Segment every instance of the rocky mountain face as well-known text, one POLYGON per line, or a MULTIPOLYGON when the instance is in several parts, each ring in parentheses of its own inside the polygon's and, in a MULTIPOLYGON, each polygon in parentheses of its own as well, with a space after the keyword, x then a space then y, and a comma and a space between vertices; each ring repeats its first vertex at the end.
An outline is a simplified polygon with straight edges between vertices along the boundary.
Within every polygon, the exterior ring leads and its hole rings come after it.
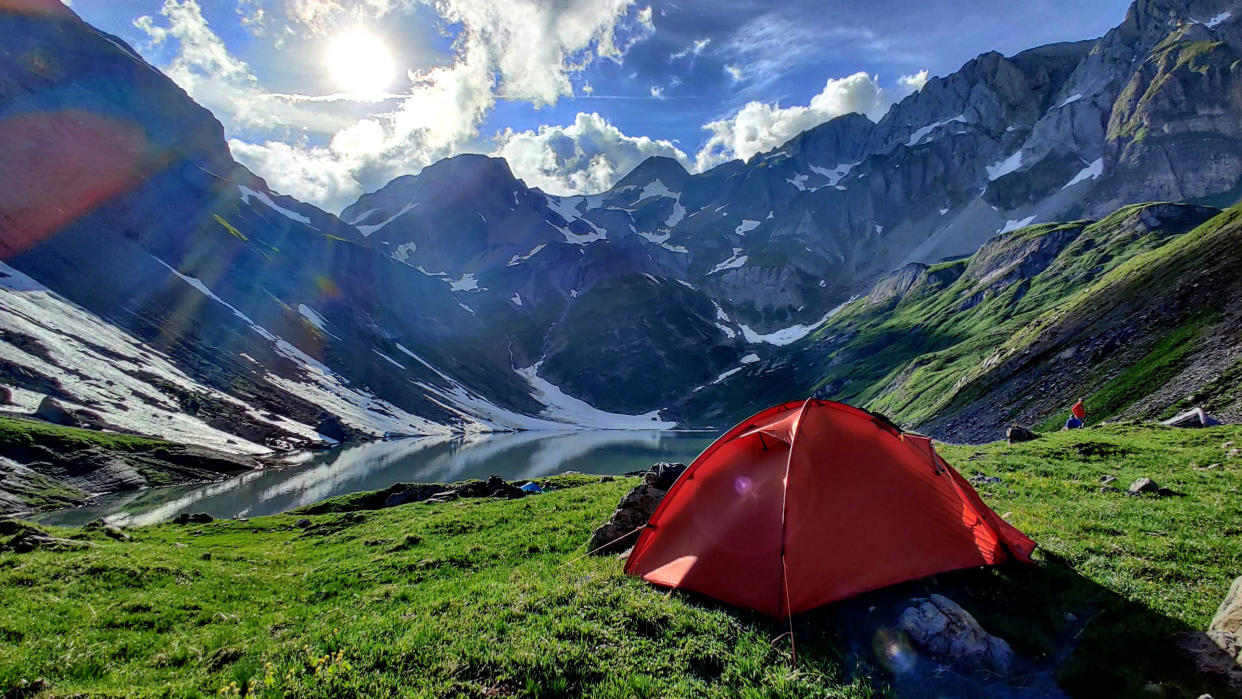
POLYGON ((1100 39, 1040 47, 1009 57, 984 53, 947 77, 933 79, 875 123, 854 113, 815 127, 770 152, 691 176, 673 160, 653 157, 604 194, 560 197, 526 187, 501 162, 473 155, 448 160, 363 197, 343 213, 375 246, 427 275, 438 277, 503 336, 519 366, 527 363, 574 395, 618 411, 649 411, 701 387, 752 354, 775 360, 843 303, 867 291, 890 271, 970 255, 995 236, 1044 221, 1102 218, 1127 203, 1168 200, 1224 205, 1241 195, 1242 149, 1233 73, 1242 39, 1241 9, 1235 1, 1137 2, 1121 25, 1100 39), (630 390, 639 376, 660 382, 662 391, 630 390), (679 364, 668 358, 695 351, 700 361, 679 364), (650 289, 662 284, 670 288, 657 298, 650 289))
MULTIPOLYGON (((968 320, 1004 298, 1025 309, 1040 278, 1072 284, 1043 266, 1098 231, 1120 206, 1160 199, 1223 207, 1242 194, 1242 113, 1235 73, 1242 45, 1242 3, 1226 0, 1138 0, 1119 26, 1098 40, 1043 46, 1010 57, 988 52, 904 99, 877 123, 854 113, 815 127, 769 152, 692 175, 670 158, 650 158, 605 193, 562 197, 525 186, 502 160, 469 154, 447 159, 363 196, 337 217, 274 192, 230 157, 219 123, 118 39, 96 31, 55 1, 29 0, 30 8, 0 10, 0 32, 14 39, 0 50, 0 172, 11 185, 0 193, 0 376, 18 405, 32 410, 45 394, 92 412, 113 426, 206 443, 225 435, 241 450, 368 434, 587 426, 631 428, 720 424, 763 403, 796 398, 810 390, 878 406, 950 435, 976 435, 971 426, 899 406, 895 397, 941 385, 938 353, 969 338, 974 350, 950 360, 958 370, 988 358, 998 336, 967 333, 968 320), (938 299, 917 324, 901 325, 910 298, 938 299), (103 365, 120 371, 101 383, 103 365)), ((1098 265, 1129 259, 1178 224, 1156 226, 1098 265)), ((955 389, 953 405, 935 403, 944 416, 971 402, 955 389)), ((1074 284, 1094 283, 1101 271, 1075 268, 1074 284)), ((1005 321, 1034 317, 1015 310, 1005 321)))
POLYGON ((1101 220, 1035 225, 997 236, 970 257, 934 265, 910 264, 879 280, 867 295, 849 304, 810 336, 779 356, 743 366, 724 380, 700 389, 679 407, 688 422, 728 422, 744 418, 743 395, 761 403, 776 402, 789 393, 826 395, 881 411, 904 426, 955 441, 979 442, 999 439, 1011 423, 1056 430, 1078 396, 1086 396, 1089 423, 1106 418, 1164 418, 1197 405, 1226 420, 1242 419, 1242 396, 1236 379, 1242 374, 1242 318, 1228 301, 1242 292, 1236 268, 1242 261, 1242 208, 1224 210, 1185 204, 1147 204, 1124 207, 1101 220))

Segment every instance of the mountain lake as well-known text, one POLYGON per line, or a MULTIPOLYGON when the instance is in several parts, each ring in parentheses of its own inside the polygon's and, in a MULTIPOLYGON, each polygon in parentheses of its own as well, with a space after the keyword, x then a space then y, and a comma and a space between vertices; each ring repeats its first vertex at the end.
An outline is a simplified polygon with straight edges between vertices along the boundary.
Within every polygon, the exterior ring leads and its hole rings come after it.
POLYGON ((689 463, 718 436, 713 432, 686 432, 583 430, 558 432, 526 432, 413 438, 354 445, 321 452, 305 452, 292 457, 286 466, 254 471, 224 481, 147 489, 104 495, 83 506, 41 513, 29 518, 48 525, 81 526, 100 517, 120 526, 141 526, 163 521, 185 512, 205 512, 217 518, 253 517, 280 513, 339 495, 386 488, 398 482, 453 482, 496 475, 514 482, 572 471, 603 475, 618 475, 646 468, 658 461, 689 463))

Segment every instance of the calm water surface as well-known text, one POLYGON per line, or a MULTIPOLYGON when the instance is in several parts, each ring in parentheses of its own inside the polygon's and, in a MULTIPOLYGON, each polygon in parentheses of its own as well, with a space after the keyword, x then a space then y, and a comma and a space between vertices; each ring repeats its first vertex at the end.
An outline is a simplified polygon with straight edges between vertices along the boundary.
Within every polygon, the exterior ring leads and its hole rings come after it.
POLYGON ((79 526, 100 517, 120 525, 139 526, 165 520, 184 512, 206 512, 218 518, 275 514, 338 495, 385 488, 397 482, 449 482, 498 475, 508 480, 531 479, 571 470, 594 474, 619 474, 644 468, 658 461, 690 463, 717 435, 702 433, 597 431, 529 432, 469 437, 437 437, 380 442, 317 453, 294 465, 250 473, 225 481, 201 485, 158 488, 106 496, 88 506, 50 512, 33 518, 45 524, 79 526))

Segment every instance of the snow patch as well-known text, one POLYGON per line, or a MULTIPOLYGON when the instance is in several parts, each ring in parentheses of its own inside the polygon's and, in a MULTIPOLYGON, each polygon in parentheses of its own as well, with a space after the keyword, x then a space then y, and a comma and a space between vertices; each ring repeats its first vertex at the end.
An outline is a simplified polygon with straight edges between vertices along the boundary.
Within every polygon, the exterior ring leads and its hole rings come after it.
POLYGON ((661 180, 656 179, 644 186, 637 197, 636 201, 642 201, 649 198, 656 197, 678 198, 679 194, 670 190, 661 180))
POLYGON ((515 266, 524 261, 530 258, 536 254, 546 246, 546 244, 540 244, 523 255, 514 254, 506 264, 506 266, 515 266))
POLYGON ((1054 107, 1054 109, 1059 109, 1078 101, 1082 99, 1084 95, 1081 93, 1077 93, 1070 96, 1054 107))
POLYGON ((746 263, 748 256, 742 254, 743 248, 733 248, 733 253, 731 257, 713 267, 706 275, 710 275, 722 271, 735 268, 740 268, 746 263))
POLYGON ((1209 28, 1214 28, 1232 17, 1232 12, 1226 11, 1217 15, 1203 23, 1209 28))
POLYGON ((455 292, 460 291, 482 291, 486 289, 480 289, 474 274, 470 273, 464 273, 462 277, 455 281, 446 278, 450 285, 450 289, 455 292))
POLYGON ((952 123, 968 123, 963 113, 955 117, 919 128, 912 134, 906 145, 910 147, 916 146, 927 136, 937 129, 952 123))
POLYGON ((394 259, 408 265, 412 255, 417 249, 417 246, 415 242, 410 242, 398 246, 392 255, 394 259))
POLYGON ((249 204, 252 197, 257 199, 273 210, 292 220, 310 226, 310 218, 290 210, 277 205, 266 193, 256 191, 242 185, 237 185, 239 191, 244 201, 249 204))
POLYGON ((740 362, 743 364, 751 364, 760 361, 759 355, 752 353, 741 358, 740 362))
POLYGON ((1032 216, 1019 220, 1009 220, 1001 229, 997 231, 997 234, 1001 234, 1014 231, 1029 225, 1035 220, 1036 216, 1032 215, 1032 216))
POLYGON ((1099 158, 1088 165, 1066 184, 1062 189, 1066 189, 1074 185, 1084 181, 1098 179, 1103 173, 1103 158, 1099 158))
POLYGON ((675 427, 676 423, 659 420, 659 410, 639 415, 626 415, 602 411, 581 400, 565 394, 560 388, 538 375, 543 360, 531 366, 514 370, 534 389, 533 397, 546 407, 539 414, 546 419, 586 427, 601 429, 636 430, 669 429, 675 427))
POLYGON ((853 167, 861 163, 856 162, 839 164, 835 167, 830 169, 811 165, 807 167, 813 172, 825 177, 828 181, 825 186, 837 186, 841 180, 849 174, 853 167))
POLYGON ((510 300, 513 303, 517 306, 523 306, 523 302, 519 294, 515 292, 510 300))
POLYGON ((986 167, 989 179, 989 181, 994 181, 1005 175, 1009 174, 1017 170, 1021 167, 1023 160, 1021 148, 1017 151, 1005 159, 994 164, 986 167))
MULTIPOLYGON (((354 225, 364 237, 368 237, 393 221, 407 213, 413 209, 421 205, 421 203, 408 203, 400 211, 381 222, 373 225, 354 225)), ((362 220, 362 216, 357 220, 362 220)))
POLYGON ((761 222, 756 220, 744 219, 735 229, 735 234, 739 235, 744 235, 750 231, 753 230, 759 226, 761 222))

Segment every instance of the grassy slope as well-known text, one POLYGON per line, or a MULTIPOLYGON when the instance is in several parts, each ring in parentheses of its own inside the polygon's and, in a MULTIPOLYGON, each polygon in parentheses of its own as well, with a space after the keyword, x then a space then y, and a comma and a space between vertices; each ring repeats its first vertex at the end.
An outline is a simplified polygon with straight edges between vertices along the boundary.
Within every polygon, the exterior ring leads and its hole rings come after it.
MULTIPOLYGON (((1100 298, 1120 298, 1141 313, 1158 319, 1168 310, 1152 301, 1159 294, 1196 277, 1195 268, 1184 269, 1181 260, 1200 258, 1227 240, 1238 239, 1242 209, 1232 208, 1189 232, 1206 219, 1204 212, 1187 205, 1129 205, 1100 221, 1036 225, 998 237, 989 243, 1002 250, 1020 250, 1048 236, 1068 236, 1073 238, 1046 268, 1025 279, 1012 279, 998 286, 974 271, 982 255, 933 267, 927 271, 938 280, 913 289, 896 303, 872 304, 865 298, 850 304, 812 337, 798 355, 785 365, 742 374, 716 389, 703 391, 696 399, 727 406, 791 400, 827 386, 832 398, 878 410, 906 425, 921 425, 979 400, 997 398, 996 387, 1013 377, 1008 365, 995 372, 999 360, 1021 355, 1039 339, 1040 331, 1099 321, 1100 298), (1148 210, 1162 210, 1163 225, 1150 232, 1139 222, 1148 210)), ((1093 397, 1087 407, 1095 419, 1109 418, 1155 390, 1184 367, 1204 334, 1220 317, 1192 309, 1188 318, 1169 317, 1173 329, 1136 328, 1127 346, 1156 345, 1166 334, 1185 341, 1153 366, 1141 366, 1116 382, 1141 356, 1116 356, 1108 365, 1093 367, 1085 381, 1069 380, 1082 393, 1106 392, 1098 404, 1093 397)), ((1199 401, 1228 403, 1234 393, 1227 383, 1205 386, 1199 401)), ((996 416, 999 423, 1015 419, 1033 406, 1001 397, 1005 414, 996 416)), ((1032 412, 1050 425, 1057 406, 1043 396, 1032 412)), ((1054 355, 1037 358, 1045 370, 1063 361, 1054 355)), ((1207 308, 1221 303, 1206 292, 1199 301, 1207 308)), ((724 423, 741 415, 710 417, 724 423)), ((1237 255, 1232 249, 1212 255, 1237 255)))
POLYGON ((250 686, 267 696, 582 694, 590 696, 865 696, 886 691, 886 675, 867 672, 869 635, 845 630, 861 615, 866 629, 895 617, 889 602, 932 590, 949 593, 1033 662, 1021 671, 1038 678, 1067 646, 1074 649, 1059 682, 1080 695, 1135 695, 1150 681, 1149 696, 1193 696, 1206 688, 1167 646, 1170 632, 1204 627, 1242 562, 1238 462, 1224 460, 1222 442, 1242 439, 1242 427, 1189 432, 1127 425, 1051 435, 1029 445, 944 448, 946 456, 968 476, 977 471, 1003 479, 980 490, 989 504, 1044 545, 1039 565, 943 575, 796 618, 799 660, 790 666, 783 625, 688 594, 670 594, 623 576, 616 558, 578 558, 592 527, 609 513, 633 479, 585 485, 516 501, 470 501, 311 515, 312 528, 297 529, 295 514, 184 527, 161 525, 134 530, 134 541, 123 544, 95 534, 89 551, 0 556, 0 691, 22 678, 46 677, 56 694, 191 696, 250 686), (1099 476, 1109 472, 1122 482, 1147 475, 1185 495, 1159 499, 1097 493, 1099 476), (1191 467, 1220 461, 1227 467, 1206 471, 1191 467))

